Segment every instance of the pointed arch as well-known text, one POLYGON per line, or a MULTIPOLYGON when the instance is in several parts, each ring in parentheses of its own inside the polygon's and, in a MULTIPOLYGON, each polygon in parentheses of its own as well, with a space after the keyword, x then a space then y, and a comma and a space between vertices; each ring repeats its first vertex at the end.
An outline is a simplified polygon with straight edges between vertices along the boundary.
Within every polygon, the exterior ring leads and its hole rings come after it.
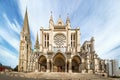
POLYGON ((66 60, 65 56, 61 53, 56 53, 53 58, 53 64, 54 62, 53 71, 56 72, 65 72, 65 68, 66 60))
POLYGON ((81 70, 81 59, 79 55, 76 55, 72 57, 72 72, 80 72, 81 70))
POLYGON ((53 57, 53 61, 58 57, 60 57, 65 60, 66 60, 66 58, 64 54, 60 52, 56 53, 53 57))
POLYGON ((38 62, 42 60, 43 59, 47 59, 46 56, 42 55, 40 55, 38 59, 38 62))
POLYGON ((81 57, 79 55, 75 55, 71 58, 73 59, 71 60, 76 59, 76 61, 80 63, 81 61, 81 57))
POLYGON ((47 58, 43 55, 41 55, 38 59, 38 63, 39 71, 46 72, 47 66, 47 58))

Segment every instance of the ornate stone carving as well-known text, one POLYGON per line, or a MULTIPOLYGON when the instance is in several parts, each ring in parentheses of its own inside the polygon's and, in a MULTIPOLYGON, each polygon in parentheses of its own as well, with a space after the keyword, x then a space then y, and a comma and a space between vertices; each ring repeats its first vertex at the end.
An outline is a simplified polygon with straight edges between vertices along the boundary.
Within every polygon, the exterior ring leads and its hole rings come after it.
POLYGON ((64 45, 65 41, 66 43, 66 37, 62 34, 58 34, 54 36, 54 42, 57 46, 61 46, 64 45))

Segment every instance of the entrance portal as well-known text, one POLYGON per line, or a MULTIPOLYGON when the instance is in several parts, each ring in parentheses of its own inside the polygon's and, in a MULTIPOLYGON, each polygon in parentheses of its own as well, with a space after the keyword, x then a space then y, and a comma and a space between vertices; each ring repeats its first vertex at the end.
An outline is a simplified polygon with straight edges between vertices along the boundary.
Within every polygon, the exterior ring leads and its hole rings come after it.
POLYGON ((81 61, 79 57, 80 56, 74 56, 72 60, 72 72, 80 72, 81 71, 81 67, 80 64, 81 66, 81 61))
POLYGON ((54 62, 53 66, 54 64, 53 71, 56 72, 65 72, 65 58, 62 53, 57 53, 59 54, 56 54, 54 58, 53 57, 54 62))
POLYGON ((39 69, 38 67, 39 71, 44 72, 46 72, 47 66, 47 62, 46 64, 47 60, 45 56, 41 56, 39 59, 38 63, 39 69))

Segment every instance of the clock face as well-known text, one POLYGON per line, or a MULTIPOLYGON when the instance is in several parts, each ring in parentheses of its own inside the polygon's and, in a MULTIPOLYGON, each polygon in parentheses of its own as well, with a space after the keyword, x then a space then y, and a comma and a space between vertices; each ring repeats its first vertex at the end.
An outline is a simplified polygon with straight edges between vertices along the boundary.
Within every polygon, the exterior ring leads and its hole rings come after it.
POLYGON ((54 36, 54 43, 59 46, 65 45, 64 44, 66 40, 66 37, 62 34, 58 34, 54 36))

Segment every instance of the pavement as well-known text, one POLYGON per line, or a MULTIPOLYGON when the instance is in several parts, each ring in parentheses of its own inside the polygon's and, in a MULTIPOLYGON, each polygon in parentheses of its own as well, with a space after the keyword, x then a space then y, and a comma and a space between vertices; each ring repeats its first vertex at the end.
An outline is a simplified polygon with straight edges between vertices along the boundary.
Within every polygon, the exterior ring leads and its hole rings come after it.
POLYGON ((120 80, 120 79, 112 79, 114 78, 105 77, 98 75, 94 74, 90 74, 86 73, 87 74, 77 73, 70 73, 56 72, 33 72, 29 73, 17 72, 0 72, 0 80, 120 80))

